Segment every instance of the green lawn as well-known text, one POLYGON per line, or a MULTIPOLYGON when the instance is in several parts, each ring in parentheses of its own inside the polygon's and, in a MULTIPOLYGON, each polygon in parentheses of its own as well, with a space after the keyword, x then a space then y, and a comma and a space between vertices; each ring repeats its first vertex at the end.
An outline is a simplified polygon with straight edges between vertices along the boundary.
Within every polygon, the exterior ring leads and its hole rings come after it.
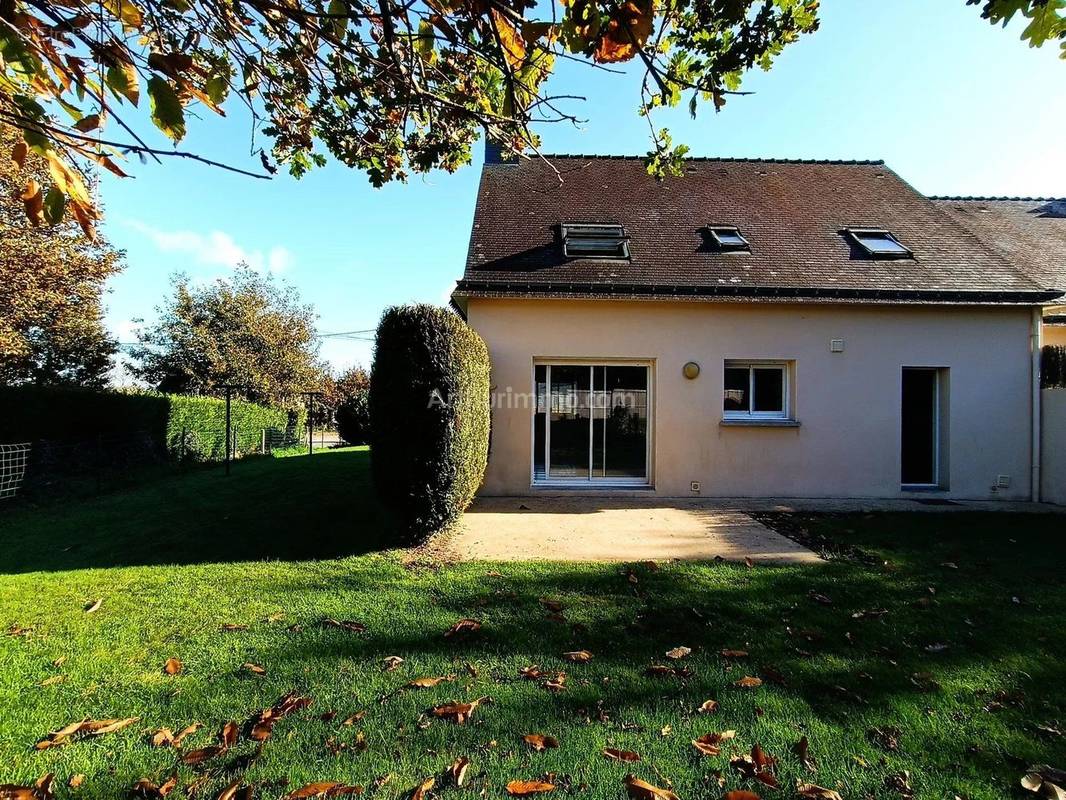
POLYGON ((374 552, 386 522, 370 496, 365 450, 238 463, 228 480, 215 468, 56 508, 8 507, 0 521, 0 626, 32 631, 0 637, 0 783, 26 783, 54 771, 58 798, 121 798, 141 777, 160 783, 177 771, 177 797, 209 798, 243 775, 260 798, 275 798, 314 780, 360 784, 369 796, 398 799, 463 755, 472 761, 464 787, 438 789, 440 795, 504 797, 508 781, 548 777, 563 793, 621 800, 628 771, 687 800, 717 799, 728 789, 749 788, 766 797, 791 798, 797 778, 835 788, 846 798, 900 798, 895 782, 906 771, 916 798, 1004 798, 1025 796, 1017 783, 1028 763, 1065 766, 1066 660, 1063 517, 965 514, 860 515, 788 520, 870 557, 805 567, 754 567, 727 564, 597 565, 408 563, 398 553, 374 552), (203 723, 183 750, 207 747, 227 720, 242 722, 293 689, 315 702, 278 722, 258 758, 244 737, 227 752, 196 767, 177 764, 180 751, 148 742, 153 731, 203 723), (124 730, 40 751, 33 747, 47 732, 79 719, 140 717, 124 730), (730 766, 729 756, 748 752, 756 742, 776 759, 780 791, 765 789, 730 766), (489 697, 462 726, 427 713, 435 704, 489 697), (518 675, 533 664, 568 675, 561 693, 518 675), (698 735, 735 730, 719 756, 699 755, 690 743, 698 735), (559 748, 535 753, 520 737, 531 732, 556 736, 559 748), (481 631, 445 638, 444 631, 464 616, 481 620, 481 631), (604 746, 637 752, 641 761, 621 764, 602 757, 604 746), (791 747, 805 735, 817 772, 806 769, 791 747), (646 675, 652 664, 682 667, 691 675, 646 675), (403 688, 415 678, 450 677, 431 689, 403 688), (365 633, 321 623, 328 618, 361 622, 365 633), (590 663, 569 663, 562 653, 591 650, 590 663), (678 645, 692 654, 674 663, 663 654, 678 645), (184 662, 180 675, 164 674, 168 657, 184 662), (744 675, 765 680, 758 689, 735 686, 744 675), (708 698, 720 703, 716 714, 695 713, 708 698), (388 655, 405 659, 391 672, 381 667, 388 655), (724 658, 724 648, 750 651, 749 657, 724 658), (554 620, 543 599, 563 604, 554 620), (262 677, 241 668, 246 662, 264 667, 262 677), (86 776, 77 790, 66 785, 76 773, 86 776))

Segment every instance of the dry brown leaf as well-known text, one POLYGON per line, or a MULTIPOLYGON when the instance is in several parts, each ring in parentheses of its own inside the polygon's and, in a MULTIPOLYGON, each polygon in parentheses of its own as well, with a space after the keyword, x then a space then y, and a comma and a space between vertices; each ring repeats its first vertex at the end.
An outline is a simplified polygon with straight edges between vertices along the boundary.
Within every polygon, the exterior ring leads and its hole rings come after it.
POLYGON ((535 752, 541 752, 550 748, 559 748, 559 743, 555 736, 540 734, 525 734, 522 738, 535 752))
POLYGON ((1020 782, 1021 786, 1029 791, 1036 793, 1049 800, 1066 800, 1066 791, 1062 788, 1066 783, 1066 770, 1057 769, 1043 764, 1029 766, 1020 782))
POLYGON ((174 735, 170 728, 163 728, 153 733, 150 739, 150 743, 155 747, 171 746, 174 742, 174 735))
POLYGON ((541 670, 538 665, 531 665, 519 670, 519 676, 529 680, 538 680, 543 677, 546 677, 546 673, 541 670))
POLYGON ((745 658, 749 656, 748 651, 740 649, 724 649, 720 651, 720 655, 724 658, 733 659, 745 658))
POLYGON ((160 800, 170 794, 177 785, 177 776, 173 775, 160 785, 158 785, 147 779, 139 779, 130 790, 131 795, 142 800, 160 800))
POLYGON ((586 663, 592 660, 593 654, 586 650, 577 650, 563 653, 563 658, 569 661, 577 663, 586 663))
POLYGON ((321 624, 325 627, 335 627, 357 633, 363 633, 367 630, 365 624, 351 620, 338 620, 331 618, 324 618, 321 624))
POLYGON ((563 603, 557 600, 546 598, 541 598, 540 603, 548 610, 553 613, 559 613, 563 611, 564 607, 563 603))
POLYGON ((449 719, 453 721, 457 724, 462 724, 471 717, 473 713, 479 705, 488 698, 482 697, 466 703, 448 703, 436 706, 431 709, 430 713, 439 718, 449 719))
POLYGON ((99 720, 89 719, 73 723, 50 733, 36 744, 36 750, 42 750, 65 744, 76 738, 99 736, 118 731, 138 721, 139 717, 99 720))
POLYGON ((721 747, 720 746, 722 742, 734 739, 736 734, 735 730, 729 730, 720 733, 714 732, 706 734, 692 741, 692 745, 702 754, 712 756, 716 756, 720 754, 721 747))
POLYGON ((99 610, 102 605, 102 598, 94 601, 86 605, 84 609, 85 613, 94 613, 99 610))
POLYGON ((723 795, 722 800, 761 800, 760 796, 754 792, 747 790, 732 790, 723 795))
POLYGON ((465 618, 453 624, 444 634, 447 639, 454 636, 472 633, 480 630, 482 626, 481 622, 475 619, 465 618))
POLYGON ((388 656, 383 659, 382 666, 382 671, 392 671, 396 669, 404 663, 404 659, 402 657, 393 655, 394 656, 388 656))
POLYGON ((342 725, 347 726, 351 726, 355 723, 363 719, 366 713, 364 710, 351 715, 345 719, 342 723, 342 725))
POLYGON ((771 756, 763 750, 759 744, 755 743, 751 751, 752 760, 758 769, 763 770, 768 770, 773 769, 776 763, 776 759, 771 756))
POLYGON ((221 625, 221 630, 225 632, 233 632, 244 631, 248 629, 248 626, 245 624, 225 623, 221 625))
POLYGON ((303 786, 283 796, 282 800, 303 800, 307 798, 324 797, 332 797, 344 795, 358 795, 364 791, 362 787, 357 785, 350 785, 337 782, 315 782, 303 786))
POLYGON ((261 710, 246 723, 247 736, 255 741, 264 741, 270 737, 274 724, 280 719, 296 711, 311 705, 312 698, 301 696, 294 692, 290 692, 281 698, 270 708, 261 710))
POLYGON ((181 757, 180 761, 187 765, 195 765, 219 756, 226 752, 228 748, 223 744, 218 744, 192 750, 186 753, 181 757))
POLYGON ((54 773, 48 773, 37 780, 33 786, 27 786, 11 784, 0 784, 0 800, 53 800, 52 785, 54 778, 54 773))
POLYGON ((22 139, 20 139, 13 148, 11 155, 11 160, 17 168, 21 168, 23 165, 28 152, 28 144, 22 139))
POLYGON ((762 686, 762 680, 759 678, 750 676, 746 676, 734 682, 734 685, 741 688, 756 688, 762 686))
POLYGON ((69 788, 74 789, 79 788, 83 784, 85 779, 85 775, 81 773, 78 773, 70 777, 67 784, 69 788))
POLYGON ((555 790, 556 786, 552 783, 544 781, 533 780, 525 781, 516 780, 508 783, 506 789, 508 793, 513 796, 523 796, 532 794, 550 792, 555 790))
POLYGON ((691 648, 683 646, 679 646, 670 650, 665 653, 666 657, 672 659, 676 660, 684 658, 691 654, 691 648))
POLYGON ((245 662, 241 668, 250 673, 259 676, 266 675, 266 669, 259 665, 249 662, 245 662))
POLYGON ((203 727, 201 723, 195 722, 190 724, 174 735, 172 743, 174 747, 180 747, 183 741, 188 737, 203 727))
POLYGON ((243 777, 239 777, 233 781, 218 794, 216 800, 234 800, 243 781, 243 777))
POLYGON ((228 721, 221 728, 218 736, 219 742, 225 747, 232 747, 238 740, 240 730, 238 724, 233 721, 228 721))
POLYGON ((434 788, 435 784, 435 778, 429 777, 416 787, 410 792, 409 800, 423 800, 425 794, 434 788))
POLYGON ((711 714, 715 713, 719 710, 719 705, 717 701, 712 699, 709 699, 702 704, 697 710, 698 713, 711 714))
POLYGON ((803 798, 808 798, 812 800, 843 800, 842 796, 836 791, 813 784, 797 781, 796 791, 799 796, 803 798))
POLYGON ((466 775, 471 763, 469 759, 465 757, 460 757, 453 762, 448 769, 448 775, 453 785, 457 787, 462 787, 464 783, 466 775))
POLYGON ((66 680, 66 675, 58 674, 60 675, 55 675, 42 681, 37 685, 43 688, 58 684, 66 680))
POLYGON ((169 675, 176 675, 181 673, 183 669, 183 664, 179 659, 171 657, 164 663, 164 672, 169 675))
POLYGON ((641 760, 640 755, 636 752, 611 748, 604 748, 602 752, 606 759, 624 762, 636 762, 641 760))
POLYGON ((452 680, 451 676, 439 676, 437 677, 424 677, 418 678, 407 683, 406 686, 410 688, 431 688, 436 686, 443 682, 452 680))
POLYGON ((565 691, 566 674, 561 672, 556 674, 544 683, 544 687, 548 690, 554 693, 557 693, 565 691))
POLYGON ((660 788, 639 779, 632 775, 627 775, 624 781, 627 793, 632 800, 679 800, 678 796, 669 789, 660 788))
POLYGON ((792 746, 792 751, 799 759, 806 769, 813 771, 817 768, 813 758, 809 753, 809 744, 807 736, 804 736, 792 746))

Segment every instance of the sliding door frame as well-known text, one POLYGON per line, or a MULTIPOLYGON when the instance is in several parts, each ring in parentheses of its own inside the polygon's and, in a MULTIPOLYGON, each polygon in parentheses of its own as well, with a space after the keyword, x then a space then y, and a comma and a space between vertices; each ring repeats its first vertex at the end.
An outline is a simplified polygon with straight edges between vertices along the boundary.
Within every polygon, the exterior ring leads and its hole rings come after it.
POLYGON ((655 380, 654 360, 650 359, 584 358, 533 358, 530 376, 533 393, 532 413, 530 417, 530 487, 607 488, 645 488, 653 486, 653 460, 655 380), (645 476, 641 478, 612 478, 592 476, 594 438, 593 429, 595 417, 591 403, 591 398, 595 390, 593 369, 600 366, 607 367, 641 367, 646 369, 647 379, 647 419, 645 441, 645 476), (590 383, 588 476, 584 478, 551 478, 551 369, 553 365, 587 367, 590 371, 590 383), (535 467, 536 449, 535 432, 538 409, 536 369, 539 365, 545 367, 545 386, 544 479, 537 480, 535 467))

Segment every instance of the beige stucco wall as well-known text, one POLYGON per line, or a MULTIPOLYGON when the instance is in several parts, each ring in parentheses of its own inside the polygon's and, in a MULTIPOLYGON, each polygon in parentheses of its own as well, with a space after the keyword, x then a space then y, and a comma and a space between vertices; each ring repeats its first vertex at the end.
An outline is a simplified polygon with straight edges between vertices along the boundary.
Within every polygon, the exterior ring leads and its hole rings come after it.
POLYGON ((1041 333, 1042 339, 1042 343, 1045 345, 1066 346, 1066 325, 1043 325, 1041 333))
POLYGON ((1042 468, 1041 473, 1042 501, 1066 505, 1066 388, 1042 390, 1042 468))
MULTIPOLYGON (((1025 499, 1030 495, 1030 310, 1022 308, 882 307, 875 306, 559 300, 470 300, 468 321, 486 339, 492 360, 495 392, 531 393, 534 358, 645 359, 653 364, 653 492, 663 496, 691 496, 690 481, 701 481, 703 496, 886 497, 914 496, 900 492, 900 386, 902 365, 949 368, 947 440, 947 497, 1025 499), (801 427, 780 429, 721 427, 724 359, 795 359, 794 414, 801 427), (697 380, 685 380, 681 366, 692 359, 703 367, 697 380), (1010 475, 1010 489, 992 489, 998 475, 1010 475), (829 352, 833 337, 846 340, 844 353, 829 352)), ((483 495, 536 493, 530 486, 531 407, 501 401, 493 412, 492 450, 483 495)))

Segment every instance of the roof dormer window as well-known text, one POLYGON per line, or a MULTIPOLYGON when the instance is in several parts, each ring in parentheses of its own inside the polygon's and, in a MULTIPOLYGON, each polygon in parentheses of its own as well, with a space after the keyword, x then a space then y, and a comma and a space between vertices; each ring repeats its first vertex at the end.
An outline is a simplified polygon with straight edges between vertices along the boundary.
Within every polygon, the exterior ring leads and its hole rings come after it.
POLYGON ((890 232, 884 229, 864 228, 846 228, 846 233, 850 239, 862 249, 866 255, 875 258, 908 258, 913 257, 912 251, 906 247, 890 232))
POLYGON ((708 230, 711 240, 719 251, 728 252, 750 252, 751 248, 749 243, 736 226, 709 226, 708 230))
POLYGON ((628 237, 622 225, 606 224, 565 223, 561 225, 561 230, 564 256, 568 258, 592 258, 625 259, 629 258, 628 237))

